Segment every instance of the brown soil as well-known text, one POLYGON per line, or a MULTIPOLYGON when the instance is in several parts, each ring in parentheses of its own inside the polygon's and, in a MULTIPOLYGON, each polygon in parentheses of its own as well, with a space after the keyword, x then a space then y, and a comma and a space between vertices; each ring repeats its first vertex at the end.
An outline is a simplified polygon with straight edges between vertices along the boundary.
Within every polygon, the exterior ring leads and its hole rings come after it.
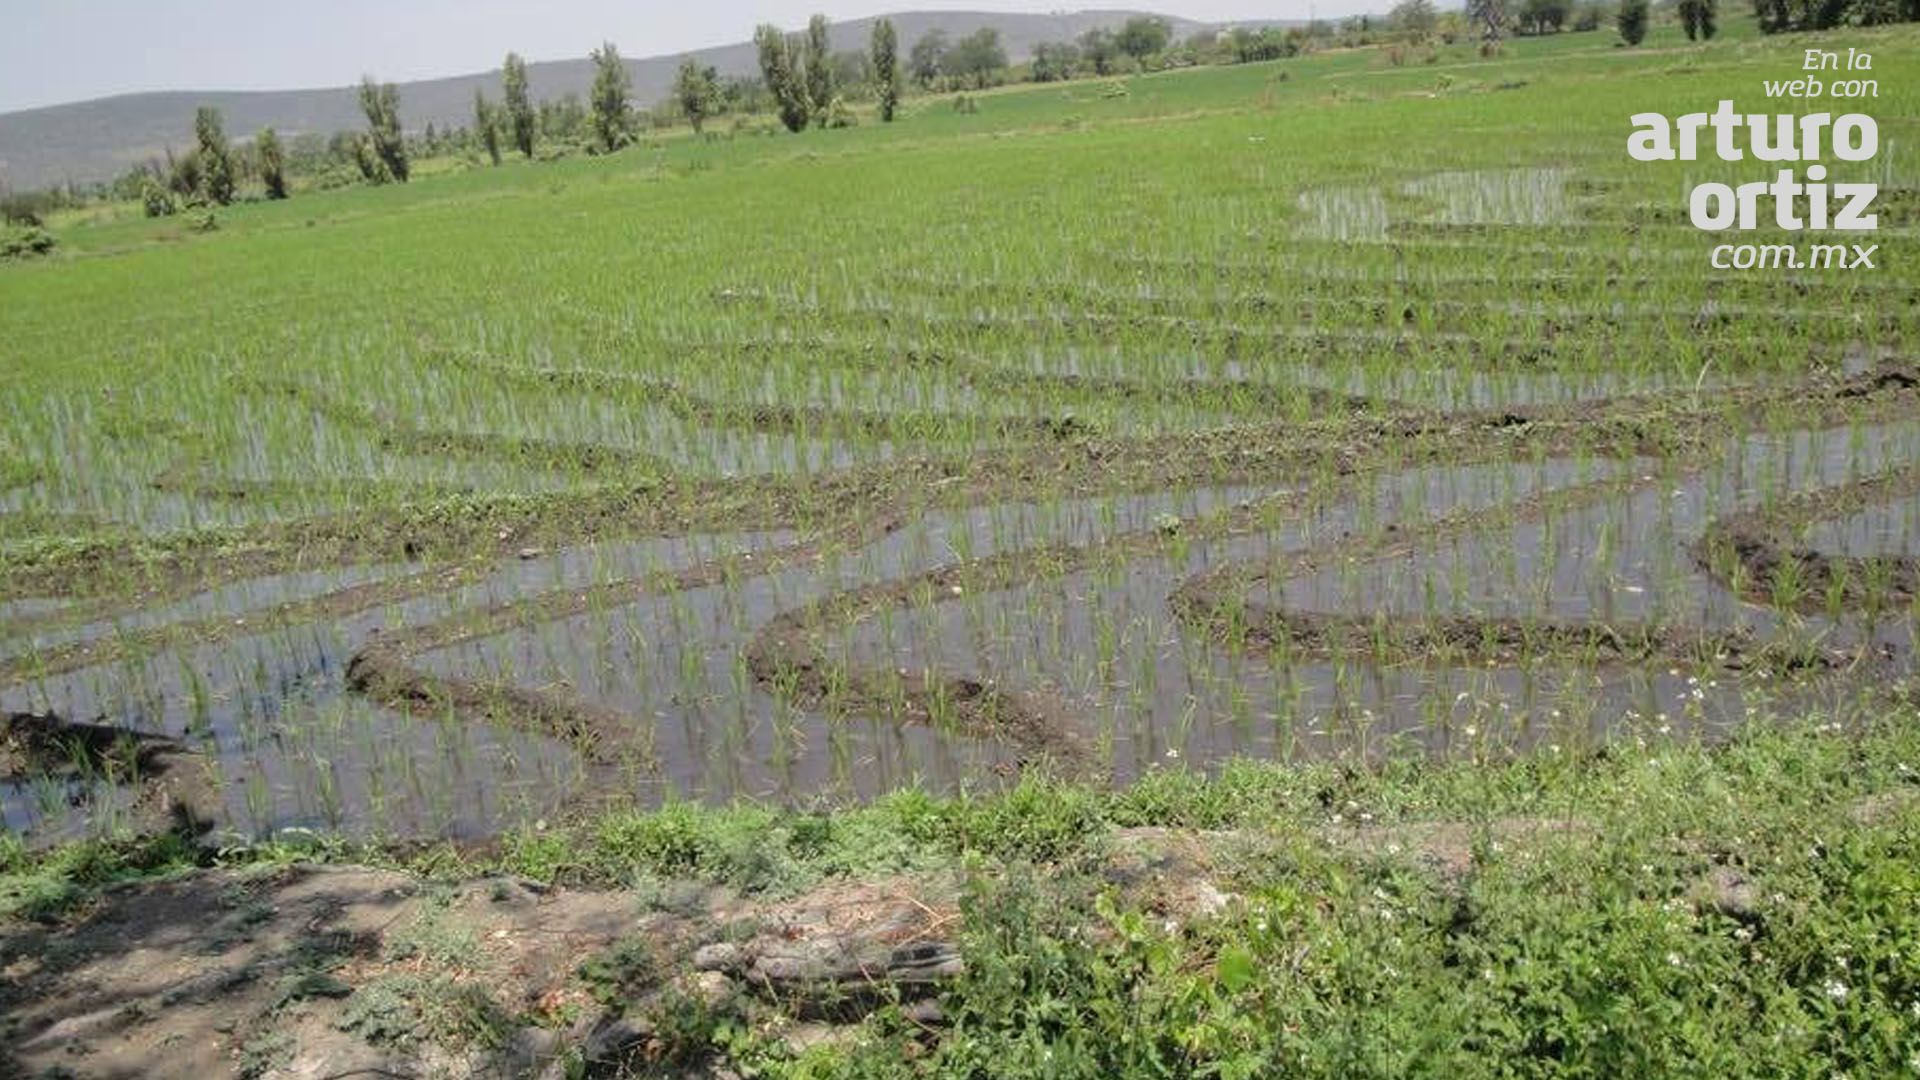
MULTIPOLYGON (((245 1076, 256 1080, 483 1075, 531 1080, 565 1076, 563 1061, 577 1053, 595 1077, 629 1064, 664 1066, 686 1051, 663 1021, 690 1000, 740 1010, 757 1029, 801 1044, 832 1036, 882 1002, 900 1002, 903 1015, 932 1034, 943 1021, 936 995, 964 973, 960 879, 951 873, 827 880, 792 898, 752 897, 698 882, 662 882, 642 893, 569 888, 500 875, 452 883, 366 867, 262 864, 118 886, 55 921, 0 921, 0 1074, 110 1080, 245 1076)), ((1473 868, 1476 838, 1491 837, 1515 849, 1556 842, 1579 823, 1518 820, 1263 832, 1201 832, 1154 828, 1118 829, 1088 870, 1119 906, 1183 924, 1231 914, 1239 869, 1307 843, 1341 859, 1396 862, 1451 889, 1473 868)), ((694 1059, 677 1075, 712 1076, 694 1059)))
MULTIPOLYGON (((1795 649, 1756 642, 1750 634, 1658 625, 1622 623, 1610 625, 1556 621, 1474 617, 1389 618, 1288 611, 1245 604, 1232 614, 1248 644, 1265 650, 1323 656, 1386 655, 1393 657, 1458 658, 1507 666, 1542 657, 1569 657, 1593 664, 1666 664, 1713 665, 1728 671, 1793 672, 1836 670, 1858 659, 1850 654, 1795 649)), ((1217 629, 1222 618, 1216 608, 1212 614, 1217 629)))

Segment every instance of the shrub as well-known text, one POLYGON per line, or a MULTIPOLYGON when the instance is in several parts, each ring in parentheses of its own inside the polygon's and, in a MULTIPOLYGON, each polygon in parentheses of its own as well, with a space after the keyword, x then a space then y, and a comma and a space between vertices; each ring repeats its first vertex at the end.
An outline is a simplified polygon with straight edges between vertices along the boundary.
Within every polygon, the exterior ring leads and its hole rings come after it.
POLYGON ((858 125, 858 119, 843 98, 836 97, 832 102, 827 112, 824 127, 836 129, 852 128, 858 125))
POLYGON ((1647 28, 1649 16, 1649 7, 1648 0, 1622 0, 1616 21, 1622 41, 1629 46, 1637 46, 1644 38, 1647 28))
POLYGON ((10 229, 0 234, 0 259, 23 259, 47 256, 55 250, 57 242, 53 236, 42 228, 35 226, 28 226, 24 228, 10 229))

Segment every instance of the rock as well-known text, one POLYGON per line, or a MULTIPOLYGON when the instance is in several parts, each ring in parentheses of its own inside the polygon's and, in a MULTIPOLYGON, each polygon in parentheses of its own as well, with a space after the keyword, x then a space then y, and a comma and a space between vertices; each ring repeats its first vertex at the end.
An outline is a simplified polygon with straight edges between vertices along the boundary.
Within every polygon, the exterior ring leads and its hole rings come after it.
POLYGON ((537 547, 526 547, 519 550, 518 554, 518 558, 524 561, 532 560, 539 558, 545 554, 544 549, 537 547))
POLYGON ((1487 853, 1497 856, 1504 851, 1521 853, 1557 844, 1590 842, 1599 834, 1591 824, 1577 819, 1560 819, 1513 817, 1478 823, 1430 821, 1386 825, 1334 826, 1321 834, 1329 845, 1350 858, 1386 859, 1427 872, 1447 892, 1458 892, 1476 866, 1478 848, 1483 844, 1487 853))
POLYGON ((744 951, 739 945, 727 941, 703 946, 695 951, 692 958, 692 965, 697 971, 731 973, 739 972, 745 966, 746 958, 744 951))
POLYGON ((622 1061, 642 1046, 652 1033, 651 1026, 641 1019, 613 1013, 602 1014, 580 1045, 581 1056, 589 1063, 616 1063, 622 1061))
POLYGON ((955 977, 965 969, 957 950, 947 943, 927 942, 893 949, 879 942, 851 937, 830 937, 766 950, 756 957, 747 972, 757 981, 778 993, 804 993, 810 990, 846 989, 870 984, 929 985, 955 977))
POLYGON ((1697 881, 1689 891, 1689 896, 1697 906, 1708 907, 1725 917, 1751 923, 1759 918, 1759 898, 1757 888, 1744 872, 1733 866, 1718 865, 1697 881))
POLYGON ((927 998, 905 1004, 901 1010, 901 1015, 911 1022, 930 1027, 944 1026, 948 1020, 943 1008, 936 998, 927 998))
POLYGON ((1146 827, 1117 830, 1101 873, 1107 882, 1120 890, 1130 902, 1180 921, 1217 914, 1231 904, 1236 897, 1217 888, 1212 880, 1220 871, 1222 856, 1247 847, 1252 841, 1242 834, 1226 832, 1193 832, 1146 827))
POLYGON ((556 1031, 535 1026, 524 1026, 516 1029, 496 1054, 496 1059, 505 1062, 510 1076, 538 1076, 544 1080, 548 1072, 557 1064, 565 1075, 561 1035, 556 1031))
POLYGON ((710 1006, 719 1004, 731 998, 737 990, 733 982, 727 975, 717 971, 702 971, 694 974, 686 981, 686 992, 692 997, 710 1006))
POLYGON ((816 1046, 844 1043, 854 1037, 854 1031, 848 1028, 824 1023, 803 1023, 792 1026, 783 1033, 783 1040, 789 1049, 796 1054, 816 1046))
POLYGON ((1230 905, 1234 898, 1232 894, 1224 893, 1206 879, 1198 879, 1191 883, 1191 901, 1192 911, 1198 915, 1213 915, 1223 910, 1230 905))
POLYGON ((1920 790, 1910 789, 1901 789, 1865 797, 1848 808, 1848 818, 1858 825, 1871 827, 1883 824, 1920 805, 1920 790))
POLYGON ((488 880, 484 883, 487 896, 492 902, 522 906, 536 903, 540 897, 551 893, 551 887, 533 880, 510 876, 500 876, 488 880))

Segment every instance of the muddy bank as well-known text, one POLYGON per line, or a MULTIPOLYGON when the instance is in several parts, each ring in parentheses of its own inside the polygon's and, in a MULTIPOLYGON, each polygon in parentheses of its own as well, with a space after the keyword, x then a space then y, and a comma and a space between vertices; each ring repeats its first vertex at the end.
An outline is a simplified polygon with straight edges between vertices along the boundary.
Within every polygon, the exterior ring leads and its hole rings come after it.
MULTIPOLYGON (((903 1013, 930 1044, 948 1025, 942 1000, 967 974, 964 876, 948 871, 828 878, 789 896, 748 893, 698 880, 655 881, 643 891, 578 888, 504 874, 450 881, 367 867, 269 863, 120 886, 77 910, 0 922, 1 1067, 32 1076, 55 1066, 79 1080, 136 1075, 155 1079, 239 1075, 268 1080, 321 1076, 490 1075, 531 1080, 577 1075, 606 1077, 628 1067, 717 1078, 711 1017, 729 1017, 797 1050, 822 1040, 849 1037, 876 1007, 903 1013)), ((1081 904, 1088 885, 1167 926, 1231 919, 1244 867, 1306 843, 1339 857, 1391 860, 1414 873, 1457 882, 1476 862, 1469 840, 1493 835, 1516 849, 1559 842, 1578 824, 1525 822, 1275 834, 1130 827, 1112 831, 1091 864, 1040 870, 1042 884, 1081 904)), ((1104 923, 1089 928, 1094 941, 1113 942, 1117 931, 1104 923)))
POLYGON ((1920 558, 1908 555, 1853 555, 1823 551, 1804 545, 1799 537, 1813 523, 1841 518, 1866 508, 1920 497, 1920 469, 1906 468, 1844 485, 1788 495, 1767 506, 1727 516, 1715 522, 1693 549, 1698 562, 1750 600, 1813 613, 1834 608, 1886 613, 1911 606, 1920 591, 1920 558))
POLYGON ((0 783, 52 786, 74 805, 90 805, 102 816, 125 815, 125 823, 135 834, 180 829, 195 836, 205 832, 219 819, 223 800, 216 777, 209 775, 206 758, 178 740, 99 722, 73 721, 49 713, 11 713, 0 716, 0 783))
MULTIPOLYGON (((1481 898, 1489 874, 1511 886, 1526 865, 1583 866, 1696 933, 1740 933, 1743 940, 1796 929, 1795 901, 1777 894, 1746 842, 1717 834, 1670 833, 1623 843, 1601 819, 1534 814, 1377 820, 1328 791, 1332 805, 1312 820, 1226 828, 1104 825, 1053 860, 977 860, 968 868, 834 873, 785 890, 743 889, 696 877, 649 877, 626 889, 482 870, 433 875, 361 865, 266 861, 149 876, 0 920, 0 1071, 25 1076, 193 1078, 236 1075, 254 1080, 360 1076, 492 1076, 515 1080, 652 1075, 727 1078, 743 1050, 783 1057, 892 1030, 910 1056, 934 1051, 964 1028, 981 995, 1006 995, 1004 948, 1093 949, 1118 960, 1146 941, 1189 942, 1203 977, 1217 952, 1244 947, 1276 911, 1271 891, 1330 872, 1360 884, 1308 902, 1365 920, 1399 919, 1459 941, 1502 931, 1481 898), (994 921, 996 894, 1060 914, 1064 936, 994 921), (1638 874, 1610 867, 1622 850, 1634 853, 1638 874)), ((1914 807, 1910 789, 1856 795, 1831 811, 1840 830, 1888 830, 1914 807)), ((1301 950, 1292 966, 1326 962, 1301 950)))

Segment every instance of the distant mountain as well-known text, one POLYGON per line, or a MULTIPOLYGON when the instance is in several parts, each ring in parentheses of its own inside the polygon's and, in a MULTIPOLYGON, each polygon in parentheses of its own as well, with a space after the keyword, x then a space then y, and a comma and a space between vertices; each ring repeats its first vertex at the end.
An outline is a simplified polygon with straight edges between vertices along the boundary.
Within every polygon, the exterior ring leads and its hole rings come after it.
MULTIPOLYGON (((139 93, 0 114, 0 183, 22 191, 70 180, 84 182, 110 179, 171 146, 183 150, 191 145, 194 109, 205 104, 222 110, 229 134, 241 139, 267 125, 288 136, 311 132, 327 133, 364 126, 355 87, 262 92, 178 91, 139 93)), ((1011 61, 1026 60, 1037 43, 1071 40, 1090 28, 1117 26, 1140 11, 1103 10, 1058 14, 1022 14, 967 12, 906 12, 892 15, 904 53, 924 34, 938 28, 956 39, 988 25, 997 29, 1011 61)), ((470 123, 475 89, 499 98, 500 74, 496 71, 400 84, 403 120, 410 130, 470 123)), ((688 55, 729 75, 757 74, 757 56, 750 41, 683 54, 628 60, 637 102, 652 103, 666 97, 679 62, 688 55)), ((529 79, 536 99, 578 94, 584 99, 593 79, 591 61, 583 59, 529 63, 529 79)), ((836 50, 866 49, 873 17, 833 24, 829 35, 836 50)), ((1209 24, 1163 15, 1181 38, 1209 24)))

